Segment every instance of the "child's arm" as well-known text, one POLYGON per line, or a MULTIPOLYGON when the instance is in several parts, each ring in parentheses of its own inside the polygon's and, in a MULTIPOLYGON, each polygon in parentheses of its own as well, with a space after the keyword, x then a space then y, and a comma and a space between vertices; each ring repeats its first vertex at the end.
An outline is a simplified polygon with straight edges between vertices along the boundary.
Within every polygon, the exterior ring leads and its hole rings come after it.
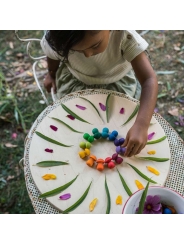
POLYGON ((146 55, 143 51, 142 53, 137 56, 137 57, 133 59, 131 63, 137 78, 139 81, 141 85, 142 89, 140 101, 140 107, 136 120, 134 124, 130 129, 127 134, 126 139, 123 145, 123 147, 127 147, 127 149, 125 153, 125 156, 131 157, 132 156, 140 153, 140 152, 145 146, 147 142, 148 129, 156 103, 158 90, 158 84, 155 72, 154 72, 146 55))
POLYGON ((48 57, 47 56, 48 72, 48 73, 45 78, 44 82, 44 86, 49 93, 51 92, 51 88, 52 86, 55 94, 56 92, 56 82, 55 84, 56 73, 58 69, 60 62, 60 60, 55 60, 51 59, 48 57))

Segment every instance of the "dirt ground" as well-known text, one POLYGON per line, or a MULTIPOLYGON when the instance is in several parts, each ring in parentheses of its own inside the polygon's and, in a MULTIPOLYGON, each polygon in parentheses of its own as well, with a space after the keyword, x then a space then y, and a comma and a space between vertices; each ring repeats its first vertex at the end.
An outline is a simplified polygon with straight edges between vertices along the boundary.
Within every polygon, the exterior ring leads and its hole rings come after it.
MULTIPOLYGON (((0 147, 0 213, 34 213, 25 185, 24 174, 18 161, 23 157, 24 147, 24 140, 32 124, 40 113, 46 106, 40 93, 37 87, 33 76, 32 67, 33 62, 26 53, 26 44, 17 40, 13 31, 0 31, 0 140, 1 138, 0 147)), ((158 30, 154 31, 137 31, 140 33, 144 33, 144 37, 150 45, 148 50, 153 67, 158 77, 159 90, 157 103, 155 111, 165 118, 177 132, 183 140, 184 138, 184 31, 171 31, 167 30, 163 31, 158 30)), ((23 38, 41 38, 44 31, 20 31, 19 35, 23 38)), ((39 62, 38 69, 38 77, 42 82, 46 71, 47 65, 44 59, 39 62)), ((31 54, 34 56, 43 55, 38 42, 32 45, 31 54)), ((52 102, 50 96, 48 101, 52 102)))

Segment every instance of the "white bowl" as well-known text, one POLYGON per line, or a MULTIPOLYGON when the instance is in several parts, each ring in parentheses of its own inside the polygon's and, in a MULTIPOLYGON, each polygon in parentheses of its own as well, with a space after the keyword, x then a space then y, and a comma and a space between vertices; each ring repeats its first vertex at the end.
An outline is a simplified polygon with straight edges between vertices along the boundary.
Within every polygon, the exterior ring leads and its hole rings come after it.
MULTIPOLYGON (((174 206, 175 209, 178 214, 180 213, 184 213, 184 197, 180 195, 180 194, 173 190, 165 187, 155 186, 151 187, 149 187, 148 190, 147 195, 152 195, 152 196, 156 195, 160 196, 161 202, 163 202, 165 204, 170 206, 174 206)), ((139 205, 140 200, 144 189, 140 190, 138 190, 138 191, 132 194, 126 202, 123 208, 122 214, 135 214, 136 210, 136 209, 139 205)))

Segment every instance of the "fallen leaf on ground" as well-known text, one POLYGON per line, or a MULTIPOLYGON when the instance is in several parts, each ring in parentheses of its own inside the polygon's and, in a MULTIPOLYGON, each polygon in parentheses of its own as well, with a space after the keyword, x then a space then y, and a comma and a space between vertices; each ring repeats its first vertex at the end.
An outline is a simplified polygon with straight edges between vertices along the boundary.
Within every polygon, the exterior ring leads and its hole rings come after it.
POLYGON ((174 109, 168 111, 169 114, 173 116, 178 116, 179 115, 178 108, 174 108, 174 109))
POLYGON ((19 145, 14 145, 10 143, 6 143, 5 146, 8 148, 14 148, 18 146, 19 145))
POLYGON ((7 180, 7 181, 15 178, 15 176, 8 176, 6 180, 7 180))

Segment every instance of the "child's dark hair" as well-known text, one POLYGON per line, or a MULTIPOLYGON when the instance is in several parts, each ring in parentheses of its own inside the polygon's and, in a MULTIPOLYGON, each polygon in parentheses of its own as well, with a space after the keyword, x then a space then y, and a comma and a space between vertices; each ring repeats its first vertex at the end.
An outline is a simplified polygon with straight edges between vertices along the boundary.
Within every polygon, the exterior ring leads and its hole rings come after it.
POLYGON ((62 60, 67 61, 68 59, 69 51, 70 51, 72 47, 78 43, 84 38, 86 31, 84 30, 49 30, 51 31, 47 31, 45 38, 52 49, 59 55, 65 59, 62 60))

